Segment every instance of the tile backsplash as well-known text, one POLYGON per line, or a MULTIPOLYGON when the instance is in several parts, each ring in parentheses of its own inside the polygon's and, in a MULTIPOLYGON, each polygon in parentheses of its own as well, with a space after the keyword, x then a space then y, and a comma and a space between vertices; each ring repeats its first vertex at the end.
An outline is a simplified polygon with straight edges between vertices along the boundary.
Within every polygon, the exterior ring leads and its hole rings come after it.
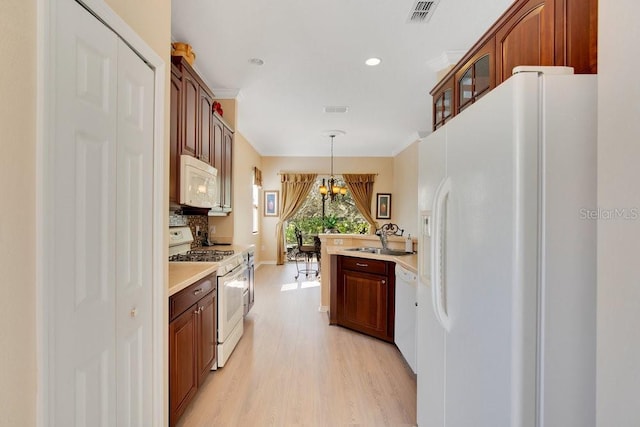
POLYGON ((201 246, 206 233, 208 232, 208 216, 198 215, 184 215, 194 237, 194 241, 192 242, 191 247, 193 249, 201 246), (197 234, 197 229, 199 228, 201 234, 199 237, 197 234))

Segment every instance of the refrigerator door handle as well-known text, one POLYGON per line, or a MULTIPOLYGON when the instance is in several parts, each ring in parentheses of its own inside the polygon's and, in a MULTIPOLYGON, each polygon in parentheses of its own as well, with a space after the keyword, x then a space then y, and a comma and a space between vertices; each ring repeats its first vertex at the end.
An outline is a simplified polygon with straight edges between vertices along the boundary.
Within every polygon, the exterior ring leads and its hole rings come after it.
POLYGON ((446 278, 444 273, 446 266, 446 257, 443 255, 446 248, 446 230, 445 217, 446 207, 451 189, 451 183, 450 178, 445 178, 440 184, 435 194, 433 208, 433 216, 431 246, 431 261, 432 295, 433 307, 435 316, 444 330, 449 331, 450 325, 450 319, 447 312, 446 305, 446 278))

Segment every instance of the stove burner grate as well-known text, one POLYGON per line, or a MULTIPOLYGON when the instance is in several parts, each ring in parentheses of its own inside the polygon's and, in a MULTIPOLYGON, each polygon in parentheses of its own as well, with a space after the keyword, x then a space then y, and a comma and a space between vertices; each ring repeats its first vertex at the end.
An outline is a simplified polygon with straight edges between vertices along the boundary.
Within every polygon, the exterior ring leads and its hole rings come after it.
POLYGON ((191 250, 184 254, 179 254, 173 255, 169 257, 169 261, 176 262, 174 261, 193 262, 218 262, 229 256, 234 254, 234 250, 191 250))

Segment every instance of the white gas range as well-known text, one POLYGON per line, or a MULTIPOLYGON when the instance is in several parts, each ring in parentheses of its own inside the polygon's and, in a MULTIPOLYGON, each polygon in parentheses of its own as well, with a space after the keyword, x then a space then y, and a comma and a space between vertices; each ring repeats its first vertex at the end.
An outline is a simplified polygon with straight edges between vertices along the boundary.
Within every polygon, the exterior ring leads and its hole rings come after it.
POLYGON ((244 302, 247 298, 249 287, 249 271, 245 258, 242 253, 236 253, 232 250, 224 250, 209 248, 204 248, 192 250, 193 234, 188 226, 170 227, 169 234, 169 262, 208 262, 217 264, 217 363, 212 369, 223 367, 243 334, 243 324, 244 302))

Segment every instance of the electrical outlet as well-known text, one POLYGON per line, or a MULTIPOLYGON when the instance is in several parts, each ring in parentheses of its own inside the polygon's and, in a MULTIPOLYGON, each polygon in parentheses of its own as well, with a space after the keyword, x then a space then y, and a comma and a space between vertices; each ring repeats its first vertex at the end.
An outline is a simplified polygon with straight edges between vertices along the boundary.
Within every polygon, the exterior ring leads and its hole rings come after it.
POLYGON ((201 235, 200 230, 200 226, 196 226, 196 236, 200 236, 201 235))
POLYGON ((210 226, 209 230, 209 234, 212 235, 216 234, 216 226, 210 226))

